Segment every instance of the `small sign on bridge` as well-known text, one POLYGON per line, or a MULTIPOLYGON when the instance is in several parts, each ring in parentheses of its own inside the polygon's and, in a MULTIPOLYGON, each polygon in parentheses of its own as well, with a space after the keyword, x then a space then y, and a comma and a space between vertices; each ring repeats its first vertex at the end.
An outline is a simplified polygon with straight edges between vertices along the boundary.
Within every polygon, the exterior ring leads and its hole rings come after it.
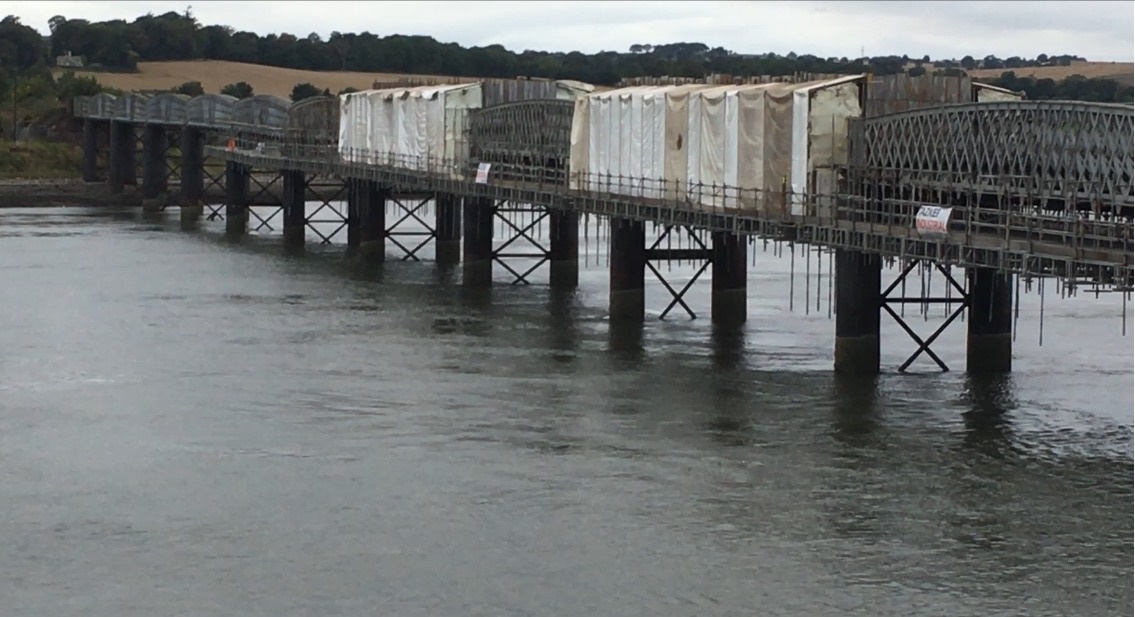
POLYGON ((921 206, 916 214, 915 223, 915 228, 920 236, 941 237, 943 238, 947 236, 949 231, 949 223, 953 209, 948 207, 926 206, 921 206))
POLYGON ((491 163, 481 162, 478 166, 475 179, 475 183, 480 184, 487 184, 491 163))

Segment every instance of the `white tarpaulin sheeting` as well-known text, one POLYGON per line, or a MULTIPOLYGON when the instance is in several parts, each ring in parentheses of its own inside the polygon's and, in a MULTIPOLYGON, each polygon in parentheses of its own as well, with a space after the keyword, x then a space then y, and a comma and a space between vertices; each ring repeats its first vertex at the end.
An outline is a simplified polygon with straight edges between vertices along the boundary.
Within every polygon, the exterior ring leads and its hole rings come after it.
POLYGON ((573 121, 571 151, 571 188, 653 199, 677 199, 715 208, 735 208, 783 211, 789 203, 784 190, 808 192, 813 173, 826 173, 847 162, 847 131, 849 118, 861 115, 859 85, 862 75, 835 80, 800 84, 641 86, 596 93, 577 98, 573 121))
POLYGON ((340 118, 339 151, 344 160, 377 165, 387 165, 437 173, 456 172, 463 167, 468 151, 463 136, 468 119, 468 110, 481 108, 481 89, 479 83, 372 90, 346 94, 340 97, 341 111, 340 118))

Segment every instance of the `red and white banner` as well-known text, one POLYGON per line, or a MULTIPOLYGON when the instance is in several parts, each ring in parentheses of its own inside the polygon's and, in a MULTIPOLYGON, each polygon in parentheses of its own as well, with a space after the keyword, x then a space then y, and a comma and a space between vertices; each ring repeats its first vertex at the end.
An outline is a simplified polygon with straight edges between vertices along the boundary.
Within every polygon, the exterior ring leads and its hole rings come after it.
POLYGON ((491 163, 481 162, 478 166, 475 179, 475 183, 480 184, 487 184, 491 163))
POLYGON ((949 229, 949 223, 952 212, 952 208, 931 206, 921 206, 915 218, 915 228, 919 235, 924 236, 935 236, 944 237, 948 235, 949 229))

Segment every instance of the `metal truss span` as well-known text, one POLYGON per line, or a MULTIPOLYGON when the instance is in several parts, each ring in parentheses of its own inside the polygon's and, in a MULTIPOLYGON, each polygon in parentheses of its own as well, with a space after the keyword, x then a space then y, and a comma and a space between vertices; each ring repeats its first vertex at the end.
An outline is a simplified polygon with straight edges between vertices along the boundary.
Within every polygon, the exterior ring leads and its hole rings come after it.
POLYGON ((1131 219, 1134 199, 1132 176, 1135 162, 1135 106, 1081 102, 1027 101, 1001 101, 940 106, 890 114, 864 120, 853 134, 853 165, 887 184, 926 187, 959 193, 996 195, 1046 210, 1088 211, 1093 214, 1131 219))

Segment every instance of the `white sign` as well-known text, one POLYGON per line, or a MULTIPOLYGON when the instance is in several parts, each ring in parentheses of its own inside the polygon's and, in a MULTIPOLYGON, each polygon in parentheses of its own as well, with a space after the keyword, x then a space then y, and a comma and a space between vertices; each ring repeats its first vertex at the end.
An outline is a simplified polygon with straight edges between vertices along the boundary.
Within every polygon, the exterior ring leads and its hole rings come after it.
POLYGON ((475 183, 482 184, 487 184, 489 172, 492 163, 481 162, 478 166, 475 181, 475 183))
POLYGON ((948 235, 950 218, 952 212, 952 208, 931 206, 921 206, 915 218, 915 228, 919 235, 924 236, 937 236, 944 237, 948 235))

